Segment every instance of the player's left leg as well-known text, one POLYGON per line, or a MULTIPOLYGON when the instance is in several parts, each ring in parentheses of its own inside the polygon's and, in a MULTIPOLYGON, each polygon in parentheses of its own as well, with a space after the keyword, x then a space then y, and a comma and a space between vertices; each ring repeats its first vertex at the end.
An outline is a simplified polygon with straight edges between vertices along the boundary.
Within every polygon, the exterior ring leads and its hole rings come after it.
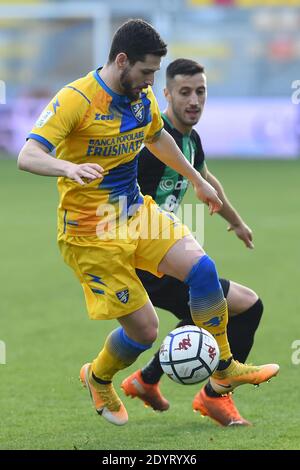
MULTIPOLYGON (((242 362, 246 360, 254 341, 254 335, 263 312, 263 305, 256 293, 247 287, 225 279, 220 279, 221 284, 228 303, 229 320, 227 327, 228 338, 234 358, 242 362)), ((231 394, 223 395, 216 393, 208 382, 195 396, 193 402, 193 407, 194 411, 198 411, 204 416, 208 416, 223 426, 239 425, 244 426, 252 424, 242 417, 235 405, 231 394)))
POLYGON ((220 351, 220 361, 217 369, 211 377, 210 383, 216 393, 228 393, 237 387, 244 384, 252 384, 257 385, 268 380, 278 373, 279 368, 278 364, 268 364, 260 366, 252 366, 240 363, 232 358, 226 330, 228 317, 227 304, 224 298, 214 263, 204 252, 193 237, 188 236, 176 242, 167 252, 158 267, 158 271, 176 277, 190 286, 190 304, 192 316, 195 324, 206 329, 214 336, 218 343, 220 351))
MULTIPOLYGON (((224 295, 228 303, 229 319, 227 330, 231 328, 231 322, 240 317, 241 321, 230 330, 232 335, 228 338, 234 357, 241 361, 246 359, 245 351, 249 352, 253 341, 254 334, 258 326, 263 310, 262 303, 255 292, 246 287, 221 277, 220 282, 224 295)), ((181 321, 175 327, 193 324, 190 312, 188 289, 186 285, 174 278, 167 276, 160 280, 142 272, 142 280, 154 306, 169 311, 181 321)), ((147 406, 151 406, 154 410, 165 411, 169 408, 169 402, 162 395, 159 388, 159 381, 164 373, 159 363, 159 349, 145 367, 135 372, 122 381, 122 387, 126 395, 140 398, 147 406)), ((208 383, 196 395, 193 402, 193 409, 212 418, 222 426, 241 425, 251 424, 241 416, 235 405, 231 395, 223 396, 213 391, 208 383)))

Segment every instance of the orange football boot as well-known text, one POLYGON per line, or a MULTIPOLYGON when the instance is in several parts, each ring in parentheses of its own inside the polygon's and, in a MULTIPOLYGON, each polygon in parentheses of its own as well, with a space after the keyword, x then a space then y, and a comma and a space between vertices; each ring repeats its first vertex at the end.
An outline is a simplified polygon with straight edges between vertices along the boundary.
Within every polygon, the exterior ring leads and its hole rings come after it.
POLYGON ((128 414, 122 402, 116 393, 112 384, 100 384, 93 380, 91 373, 91 364, 87 363, 80 369, 80 379, 83 385, 87 387, 94 405, 97 413, 113 424, 118 425, 123 425, 127 423, 128 419, 128 414))
POLYGON ((226 394, 232 391, 237 387, 244 384, 249 384, 258 385, 264 382, 269 381, 272 377, 276 376, 279 370, 279 365, 275 364, 269 364, 258 366, 244 364, 234 360, 233 359, 228 368, 221 371, 215 371, 210 378, 211 385, 214 391, 219 394, 226 394))
POLYGON ((196 413, 198 410, 202 416, 207 416, 209 417, 222 426, 248 426, 252 424, 243 418, 236 407, 231 394, 224 395, 220 395, 220 397, 209 397, 206 393, 204 386, 195 396, 193 402, 193 409, 196 413))
POLYGON ((148 384, 143 381, 141 373, 141 370, 140 369, 122 381, 121 387, 126 395, 133 397, 131 398, 137 397, 143 401, 146 406, 150 406, 156 411, 165 411, 169 409, 169 403, 162 395, 159 389, 159 384, 148 384))

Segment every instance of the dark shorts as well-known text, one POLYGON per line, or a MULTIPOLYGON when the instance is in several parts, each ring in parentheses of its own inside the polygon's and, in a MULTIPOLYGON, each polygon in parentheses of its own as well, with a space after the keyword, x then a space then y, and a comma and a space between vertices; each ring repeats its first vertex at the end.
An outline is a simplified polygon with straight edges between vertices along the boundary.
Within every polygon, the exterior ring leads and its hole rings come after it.
MULTIPOLYGON (((179 319, 184 319, 191 318, 189 303, 189 287, 182 282, 170 276, 165 275, 161 279, 145 271, 137 270, 137 273, 147 292, 151 301, 155 307, 161 308, 170 312, 175 315, 179 319)), ((230 285, 230 280, 220 278, 220 282, 222 287, 225 299, 227 297, 230 285)))

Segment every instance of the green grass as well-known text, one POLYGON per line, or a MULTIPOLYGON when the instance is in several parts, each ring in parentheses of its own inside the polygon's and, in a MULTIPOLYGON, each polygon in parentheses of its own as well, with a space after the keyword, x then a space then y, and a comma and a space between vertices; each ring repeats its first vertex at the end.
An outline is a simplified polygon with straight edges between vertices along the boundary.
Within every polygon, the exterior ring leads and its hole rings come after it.
MULTIPOLYGON (((299 241, 300 221, 299 212, 300 188, 299 184, 300 162, 212 161, 209 167, 222 181, 229 195, 254 231, 255 251, 246 250, 235 236, 226 232, 226 224, 217 216, 205 218, 205 249, 216 261, 220 274, 250 286, 260 294, 265 304, 265 312, 250 360, 262 363, 266 361, 280 362, 281 374, 269 384, 263 385, 258 389, 249 386, 241 387, 235 394, 235 400, 242 414, 254 423, 253 427, 245 429, 222 429, 192 412, 191 402, 199 386, 183 386, 175 384, 165 377, 162 382, 163 393, 171 400, 171 408, 167 413, 157 414, 145 408, 136 400, 124 399, 130 418, 128 425, 120 428, 112 426, 97 416, 92 409, 87 392, 80 387, 77 379, 80 365, 96 355, 106 335, 114 326, 115 322, 95 322, 88 320, 80 286, 70 270, 63 264, 56 246, 56 207, 57 199, 55 179, 38 177, 16 171, 15 162, 1 160, 0 164, 1 174, 0 294, 1 302, 0 339, 5 341, 7 349, 7 365, 0 365, 1 386, 0 403, 1 414, 0 449, 222 449, 300 449, 300 442, 298 385, 300 366, 291 364, 292 341, 300 339, 299 320, 299 241)), ((176 324, 172 316, 161 311, 160 340, 176 324)), ((152 352, 147 352, 137 363, 116 377, 117 387, 125 376, 150 358, 152 352)))

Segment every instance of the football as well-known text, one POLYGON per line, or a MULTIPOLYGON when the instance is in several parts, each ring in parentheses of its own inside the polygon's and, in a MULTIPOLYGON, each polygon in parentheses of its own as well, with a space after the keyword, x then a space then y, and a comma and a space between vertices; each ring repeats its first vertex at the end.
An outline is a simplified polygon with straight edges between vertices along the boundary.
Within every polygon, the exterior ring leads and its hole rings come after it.
POLYGON ((193 384, 201 382, 205 380, 214 372, 218 365, 220 356, 218 344, 212 335, 207 331, 194 325, 188 325, 172 330, 166 337, 161 345, 159 357, 161 366, 164 372, 173 380, 178 383, 185 384, 193 384))

